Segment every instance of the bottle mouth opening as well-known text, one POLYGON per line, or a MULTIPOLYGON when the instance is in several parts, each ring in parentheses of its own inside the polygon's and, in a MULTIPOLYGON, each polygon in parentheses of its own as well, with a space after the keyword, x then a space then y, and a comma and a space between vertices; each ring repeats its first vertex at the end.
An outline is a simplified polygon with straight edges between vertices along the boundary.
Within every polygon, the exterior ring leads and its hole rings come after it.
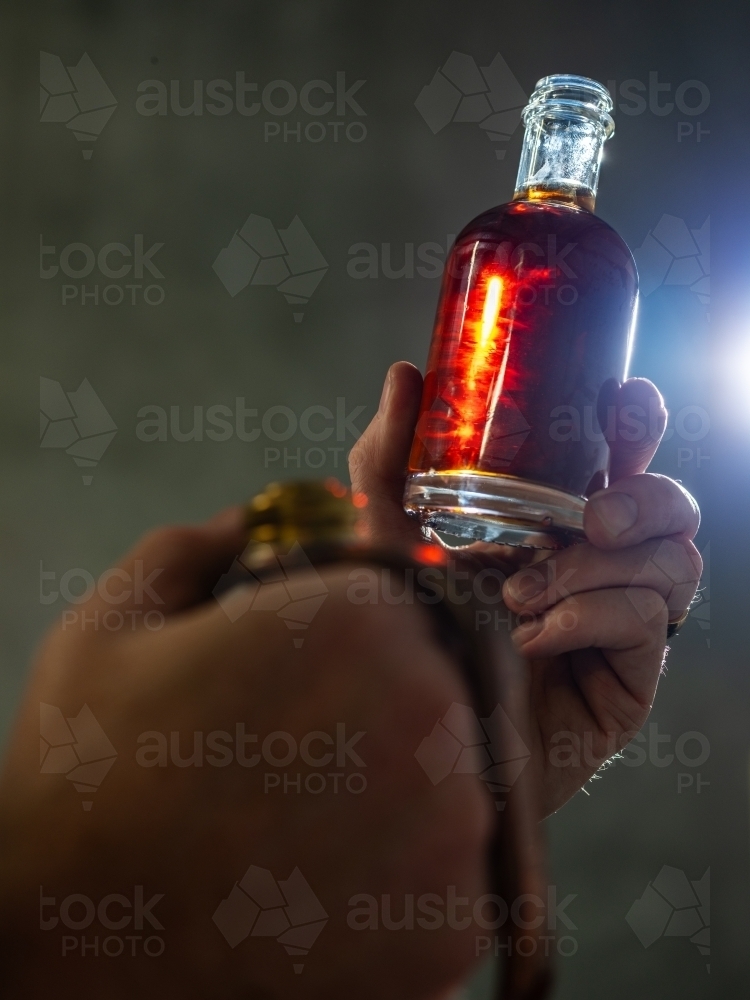
POLYGON ((538 81, 523 114, 524 126, 541 113, 557 113, 565 117, 596 122, 602 126, 606 139, 614 132, 614 123, 610 113, 613 108, 613 101, 607 88, 595 80, 581 76, 566 74, 555 74, 543 78, 538 81))

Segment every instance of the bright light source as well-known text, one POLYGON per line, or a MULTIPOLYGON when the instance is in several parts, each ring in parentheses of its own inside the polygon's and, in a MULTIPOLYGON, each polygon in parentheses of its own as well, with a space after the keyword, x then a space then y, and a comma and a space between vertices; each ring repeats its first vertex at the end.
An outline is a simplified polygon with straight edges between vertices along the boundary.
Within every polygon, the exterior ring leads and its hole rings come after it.
POLYGON ((726 390, 726 394, 722 393, 724 407, 728 404, 732 411, 742 418, 744 425, 750 424, 750 338, 744 336, 727 345, 720 358, 719 377, 726 390))

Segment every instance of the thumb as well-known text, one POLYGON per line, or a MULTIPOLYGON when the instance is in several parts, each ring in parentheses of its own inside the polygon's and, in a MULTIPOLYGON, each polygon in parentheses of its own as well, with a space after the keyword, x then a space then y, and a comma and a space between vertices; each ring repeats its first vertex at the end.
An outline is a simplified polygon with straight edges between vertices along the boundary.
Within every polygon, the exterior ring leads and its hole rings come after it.
POLYGON ((611 444, 611 455, 609 481, 613 483, 621 479, 645 472, 657 449, 666 428, 667 414, 663 398, 654 384, 645 378, 631 378, 624 382, 615 393, 616 421, 614 440, 611 444))
POLYGON ((406 362, 398 362, 388 370, 378 411, 350 453, 350 473, 353 492, 365 494, 367 503, 363 510, 363 519, 372 541, 398 545, 424 541, 418 524, 406 515, 403 508, 403 496, 410 450, 420 405, 422 378, 417 368, 406 362))

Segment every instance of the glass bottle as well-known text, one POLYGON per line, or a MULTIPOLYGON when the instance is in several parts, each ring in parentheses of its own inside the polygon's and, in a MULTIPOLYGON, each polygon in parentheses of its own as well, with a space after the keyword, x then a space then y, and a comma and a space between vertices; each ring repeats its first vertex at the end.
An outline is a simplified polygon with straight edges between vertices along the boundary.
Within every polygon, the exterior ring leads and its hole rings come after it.
POLYGON ((583 511, 587 495, 606 485, 616 390, 627 373, 637 302, 637 272, 631 253, 619 235, 593 213, 603 145, 614 129, 610 93, 598 82, 579 76, 555 75, 540 79, 523 114, 525 138, 513 201, 478 215, 458 236, 447 261, 428 362, 419 419, 409 462, 404 507, 425 525, 460 537, 542 548, 558 548, 583 537, 583 511))

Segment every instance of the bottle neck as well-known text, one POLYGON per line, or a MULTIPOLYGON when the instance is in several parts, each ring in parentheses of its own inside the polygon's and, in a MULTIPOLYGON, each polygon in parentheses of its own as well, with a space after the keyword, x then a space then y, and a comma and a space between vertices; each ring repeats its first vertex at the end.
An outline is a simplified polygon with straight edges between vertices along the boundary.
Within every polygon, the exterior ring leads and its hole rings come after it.
POLYGON ((611 102, 605 89, 595 82, 573 77, 549 77, 539 83, 523 116, 526 131, 513 200, 558 203, 593 211, 595 203, 604 142, 612 134, 614 127, 609 111, 611 102))

